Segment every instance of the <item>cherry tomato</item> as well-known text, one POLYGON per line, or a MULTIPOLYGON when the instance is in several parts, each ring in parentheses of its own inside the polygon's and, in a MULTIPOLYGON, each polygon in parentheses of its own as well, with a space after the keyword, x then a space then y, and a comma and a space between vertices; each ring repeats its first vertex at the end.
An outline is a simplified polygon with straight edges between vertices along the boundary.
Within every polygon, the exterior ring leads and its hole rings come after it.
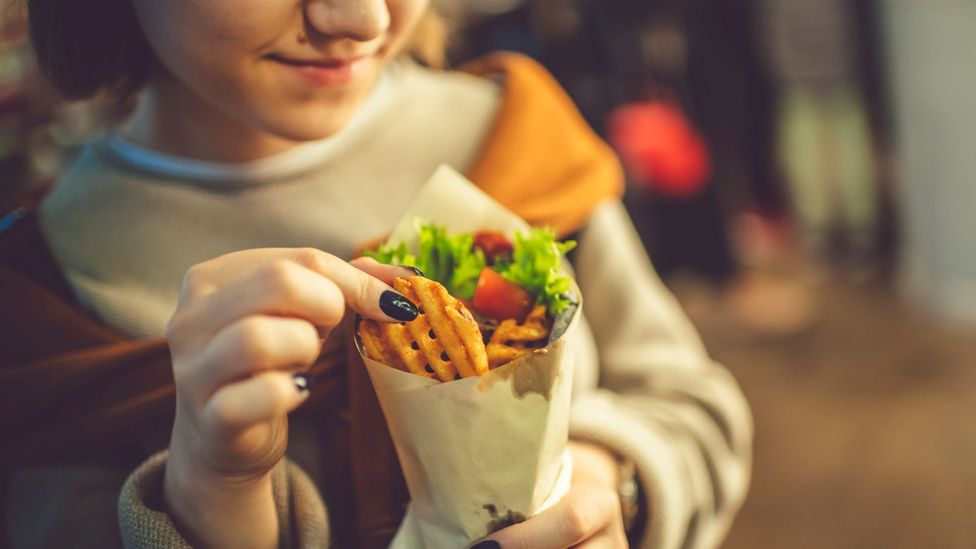
POLYGON ((488 264, 492 264, 497 257, 506 256, 510 256, 513 250, 513 245, 506 235, 500 231, 486 230, 482 230, 474 233, 474 246, 482 250, 485 255, 488 264))
POLYGON ((521 323, 531 310, 535 301, 530 293, 518 285, 504 278, 494 270, 486 267, 481 271, 473 297, 473 305, 482 315, 499 320, 516 319, 521 323))

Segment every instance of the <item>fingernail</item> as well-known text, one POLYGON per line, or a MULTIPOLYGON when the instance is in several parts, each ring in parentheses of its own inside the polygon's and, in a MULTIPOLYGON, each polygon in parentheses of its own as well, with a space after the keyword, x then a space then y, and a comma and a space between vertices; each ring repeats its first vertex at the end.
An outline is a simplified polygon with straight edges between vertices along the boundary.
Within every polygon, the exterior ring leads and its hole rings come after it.
POLYGON ((313 387, 314 387, 317 381, 314 375, 307 373, 293 374, 293 381, 299 393, 307 392, 313 387))
POLYGON ((491 540, 487 540, 479 543, 471 547, 471 549, 501 549, 501 545, 497 541, 491 540))
POLYGON ((423 277, 424 275, 423 271, 418 268, 414 266, 400 265, 400 267, 411 271, 415 273, 415 275, 423 277))
POLYGON ((391 318, 400 321, 412 321, 418 316, 418 310, 415 304, 402 295, 393 291, 387 290, 380 296, 380 307, 385 314, 391 318))

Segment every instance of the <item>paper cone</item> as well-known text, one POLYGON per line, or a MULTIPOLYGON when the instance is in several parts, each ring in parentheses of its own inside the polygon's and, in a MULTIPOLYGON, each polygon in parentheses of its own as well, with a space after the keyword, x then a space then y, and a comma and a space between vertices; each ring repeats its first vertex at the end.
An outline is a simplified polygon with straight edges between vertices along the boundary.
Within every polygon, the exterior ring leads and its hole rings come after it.
MULTIPOLYGON (((568 491, 572 467, 566 447, 574 361, 568 342, 574 335, 580 308, 576 306, 557 321, 550 344, 481 376, 443 383, 388 367, 366 356, 357 337, 357 343, 383 411, 412 500, 391 547, 398 548, 458 549, 503 527, 521 521, 556 503, 568 491)), ((415 244, 414 221, 418 217, 447 227, 450 233, 495 229, 511 233, 528 229, 525 223, 450 168, 441 167, 423 189, 391 237, 389 242, 415 244)))

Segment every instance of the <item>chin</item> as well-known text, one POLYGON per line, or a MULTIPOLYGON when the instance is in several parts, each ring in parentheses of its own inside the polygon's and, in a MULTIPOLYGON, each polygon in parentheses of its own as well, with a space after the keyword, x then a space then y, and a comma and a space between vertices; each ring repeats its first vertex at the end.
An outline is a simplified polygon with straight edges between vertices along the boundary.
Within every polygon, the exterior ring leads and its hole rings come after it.
POLYGON ((353 117, 356 109, 337 109, 322 113, 308 112, 303 109, 290 116, 270 121, 264 125, 269 132, 282 138, 293 141, 311 141, 324 139, 333 136, 344 128, 353 117))

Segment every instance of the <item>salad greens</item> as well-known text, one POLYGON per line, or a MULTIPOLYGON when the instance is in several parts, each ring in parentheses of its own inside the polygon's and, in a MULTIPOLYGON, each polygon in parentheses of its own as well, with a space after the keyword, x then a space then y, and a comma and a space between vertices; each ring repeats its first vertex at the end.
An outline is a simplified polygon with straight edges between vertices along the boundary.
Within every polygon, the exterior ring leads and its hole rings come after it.
POLYGON ((506 279, 520 286, 535 297, 537 303, 546 303, 550 315, 556 316, 574 301, 569 293, 572 285, 570 277, 561 270, 560 259, 577 244, 573 241, 557 242, 555 233, 551 229, 535 228, 515 235, 511 257, 502 257, 488 265, 483 251, 474 246, 473 234, 448 235, 446 228, 418 219, 415 223, 419 245, 417 255, 409 253, 405 244, 381 245, 378 250, 364 253, 382 263, 416 267, 423 271, 426 277, 442 283, 452 295, 465 299, 472 299, 482 268, 489 266, 506 279))
POLYGON ((451 294, 457 297, 468 299, 472 298, 481 270, 487 265, 483 251, 473 248, 473 236, 469 234, 447 235, 446 228, 417 220, 415 226, 418 235, 419 251, 417 255, 410 254, 405 244, 401 243, 395 246, 382 245, 376 252, 367 251, 363 253, 382 263, 416 267, 424 272, 425 276, 444 285, 451 294))
POLYGON ((545 303, 552 315, 557 315, 573 302, 569 294, 572 285, 570 277, 561 270, 560 260, 565 254, 576 246, 576 241, 556 242, 554 232, 547 228, 531 228, 527 233, 516 233, 511 261, 494 267, 503 277, 517 284, 536 297, 538 303, 545 303))

